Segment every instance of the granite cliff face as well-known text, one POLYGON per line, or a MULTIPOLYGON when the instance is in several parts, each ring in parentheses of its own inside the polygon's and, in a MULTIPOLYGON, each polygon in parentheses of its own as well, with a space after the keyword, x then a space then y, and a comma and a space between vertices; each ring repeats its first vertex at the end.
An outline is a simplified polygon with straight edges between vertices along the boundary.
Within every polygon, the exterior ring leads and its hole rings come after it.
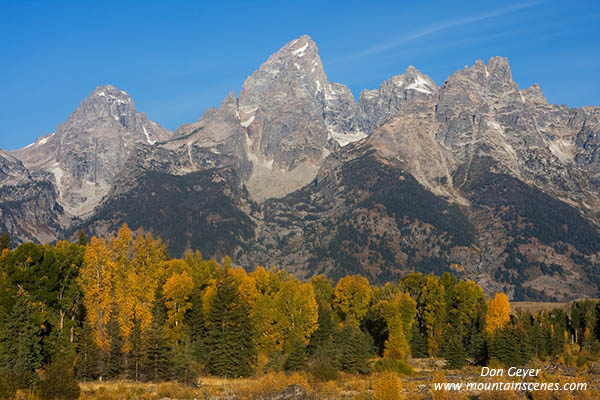
POLYGON ((285 45, 248 78, 237 98, 232 92, 218 108, 207 110, 198 121, 181 126, 172 135, 137 112, 129 96, 111 86, 98 88, 56 133, 12 154, 0 153, 0 193, 20 193, 20 199, 35 199, 26 191, 39 186, 43 218, 36 220, 30 213, 33 205, 14 207, 11 199, 0 203, 0 209, 12 219, 3 228, 13 233, 47 222, 49 234, 36 236, 37 228, 16 236, 20 239, 47 241, 84 227, 96 234, 109 234, 125 221, 134 228, 143 227, 165 238, 174 256, 198 247, 206 256, 230 255, 241 265, 279 265, 306 278, 321 272, 335 278, 348 273, 361 273, 380 283, 413 270, 439 273, 447 270, 475 280, 490 292, 504 289, 515 299, 562 299, 599 294, 600 236, 598 229, 600 205, 600 107, 571 108, 548 104, 538 84, 523 90, 513 81, 508 61, 500 57, 478 62, 452 75, 440 86, 413 67, 381 84, 379 89, 363 91, 356 102, 347 87, 327 80, 315 43, 305 35, 285 45))
POLYGON ((150 120, 142 113, 138 113, 132 100, 127 93, 109 85, 96 88, 69 117, 65 123, 59 125, 55 133, 43 137, 25 148, 12 152, 31 172, 46 171, 54 175, 54 182, 58 197, 58 201, 68 214, 75 217, 86 217, 108 192, 116 174, 121 171, 136 145, 142 143, 150 145, 169 138, 169 132, 150 120))
POLYGON ((32 173, 18 160, 10 154, 0 150, 0 229, 4 232, 10 232, 13 237, 20 241, 36 241, 49 242, 57 239, 61 232, 61 222, 65 222, 63 209, 57 202, 55 189, 50 174, 42 172, 38 173, 32 173))

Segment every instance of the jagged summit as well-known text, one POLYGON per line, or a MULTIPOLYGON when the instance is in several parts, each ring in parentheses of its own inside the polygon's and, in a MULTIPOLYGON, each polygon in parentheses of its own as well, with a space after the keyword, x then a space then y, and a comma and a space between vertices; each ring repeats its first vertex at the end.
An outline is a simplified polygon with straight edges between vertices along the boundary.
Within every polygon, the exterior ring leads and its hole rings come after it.
POLYGON ((532 103, 547 104, 547 101, 538 83, 536 82, 530 87, 523 90, 522 91, 523 96, 532 103))
POLYGON ((513 80, 511 70, 507 57, 491 57, 486 65, 483 60, 478 60, 471 66, 465 66, 465 68, 456 72, 450 76, 444 85, 461 85, 465 88, 473 89, 496 95, 501 95, 508 92, 514 91, 518 91, 518 86, 513 80))
POLYGON ((430 78, 422 73, 411 65, 406 70, 404 74, 394 76, 381 84, 379 89, 369 90, 363 90, 360 95, 357 105, 358 110, 357 115, 357 121, 361 130, 368 133, 372 132, 377 127, 382 125, 394 117, 404 112, 414 111, 414 107, 421 108, 424 103, 432 103, 439 92, 439 86, 430 78))
POLYGON ((173 135, 149 120, 136 107, 129 94, 111 85, 98 86, 54 133, 43 136, 24 149, 0 155, 0 227, 22 240, 56 241, 66 229, 79 229, 78 220, 95 235, 102 235, 124 222, 164 235, 177 253, 196 247, 208 255, 230 254, 242 265, 280 265, 308 277, 315 273, 326 273, 333 277, 348 270, 368 272, 374 280, 391 278, 409 270, 458 264, 465 267, 465 277, 477 280, 489 291, 513 290, 516 298, 525 290, 553 289, 557 298, 568 298, 574 293, 596 293, 600 283, 589 280, 600 256, 598 227, 600 152, 600 108, 588 107, 577 109, 548 104, 538 84, 521 90, 513 79, 508 59, 500 57, 479 61, 453 74, 441 87, 412 65, 355 100, 346 86, 328 81, 315 42, 306 35, 284 44, 248 77, 238 95, 229 92, 219 106, 206 110, 198 121, 181 126, 173 135), (543 272, 555 263, 565 274, 543 272))
POLYGON ((170 132, 147 118, 145 114, 137 112, 135 105, 128 93, 110 85, 103 85, 97 87, 68 118, 66 122, 59 125, 56 132, 38 139, 35 143, 11 153, 33 172, 46 171, 52 173, 59 197, 58 201, 68 213, 74 216, 81 216, 91 212, 103 196, 107 194, 114 177, 124 166, 134 147, 139 144, 151 145, 171 137, 170 132))

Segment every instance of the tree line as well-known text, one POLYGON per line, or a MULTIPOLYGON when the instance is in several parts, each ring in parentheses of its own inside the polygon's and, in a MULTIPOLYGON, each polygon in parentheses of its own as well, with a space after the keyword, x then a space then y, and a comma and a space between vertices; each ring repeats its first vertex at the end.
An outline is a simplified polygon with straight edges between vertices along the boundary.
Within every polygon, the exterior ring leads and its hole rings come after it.
POLYGON ((591 356, 600 352, 600 307, 593 300, 574 303, 570 316, 560 309, 532 314, 511 313, 509 299, 501 292, 488 300, 480 286, 470 281, 460 280, 446 272, 440 276, 412 273, 379 288, 360 275, 346 276, 333 283, 321 274, 304 283, 283 269, 258 267, 251 272, 233 266, 230 257, 220 261, 204 259, 199 252, 189 252, 184 259, 170 259, 163 241, 142 230, 133 233, 125 224, 111 240, 94 237, 90 239, 81 231, 78 243, 61 241, 53 245, 25 243, 11 250, 10 240, 1 240, 0 271, 0 397, 8 396, 19 388, 34 388, 49 398, 59 390, 63 399, 78 394, 77 380, 124 378, 142 381, 179 380, 192 383, 201 373, 229 377, 252 376, 274 371, 308 371, 323 380, 335 379, 340 371, 364 374, 385 369, 410 374, 409 358, 445 357, 448 368, 459 368, 467 364, 489 364, 522 365, 534 358, 549 359, 568 356, 567 346, 575 342, 591 356))

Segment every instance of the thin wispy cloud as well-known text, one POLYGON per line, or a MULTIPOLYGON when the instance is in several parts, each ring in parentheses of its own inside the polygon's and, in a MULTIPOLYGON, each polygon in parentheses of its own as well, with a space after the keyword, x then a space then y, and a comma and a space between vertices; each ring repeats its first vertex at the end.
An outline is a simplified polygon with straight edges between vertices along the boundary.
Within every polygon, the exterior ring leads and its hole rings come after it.
POLYGON ((404 34, 392 41, 367 48, 360 51, 331 60, 329 63, 333 63, 366 57, 381 53, 403 45, 415 40, 446 30, 484 21, 485 20, 510 14, 548 2, 550 0, 543 0, 516 4, 478 15, 451 20, 430 25, 420 30, 404 34))

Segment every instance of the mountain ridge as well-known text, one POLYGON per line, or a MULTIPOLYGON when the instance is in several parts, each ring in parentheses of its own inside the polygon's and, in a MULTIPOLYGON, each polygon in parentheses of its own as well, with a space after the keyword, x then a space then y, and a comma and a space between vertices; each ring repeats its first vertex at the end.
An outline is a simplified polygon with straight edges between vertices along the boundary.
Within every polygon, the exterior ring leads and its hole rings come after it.
MULTIPOLYGON (((489 292, 503 290, 516 299, 563 300, 582 293, 598 296, 600 282, 594 277, 600 266, 599 232, 600 195, 599 172, 600 107, 573 109, 548 103, 537 83, 523 90, 514 82, 507 58, 493 57, 486 63, 480 60, 451 75, 441 86, 413 67, 381 83, 378 89, 364 90, 356 101, 346 86, 328 81, 315 43, 306 35, 284 45, 249 76, 237 98, 232 91, 218 107, 207 110, 198 121, 182 125, 171 134, 138 112, 127 94, 112 86, 99 86, 55 133, 41 138, 28 147, 9 154, 23 163, 5 158, 0 170, 20 171, 22 185, 33 185, 32 172, 51 190, 42 208, 57 210, 45 214, 54 229, 46 241, 68 236, 82 227, 95 234, 108 235, 124 222, 135 228, 142 227, 164 237, 175 255, 196 247, 209 256, 231 255, 236 263, 248 266, 277 264, 306 278, 320 272, 334 277, 358 271, 379 283, 412 271, 439 273, 450 269, 478 282, 489 292), (102 139, 100 176, 92 175, 93 138, 102 139), (93 193, 85 192, 88 182, 93 182, 93 193)), ((35 240, 35 234, 20 235, 14 224, 1 226, 21 240, 35 240)), ((9 192, 18 186, 16 178, 6 178, 0 189, 9 192)), ((15 216, 31 215, 7 206, 15 216)))

